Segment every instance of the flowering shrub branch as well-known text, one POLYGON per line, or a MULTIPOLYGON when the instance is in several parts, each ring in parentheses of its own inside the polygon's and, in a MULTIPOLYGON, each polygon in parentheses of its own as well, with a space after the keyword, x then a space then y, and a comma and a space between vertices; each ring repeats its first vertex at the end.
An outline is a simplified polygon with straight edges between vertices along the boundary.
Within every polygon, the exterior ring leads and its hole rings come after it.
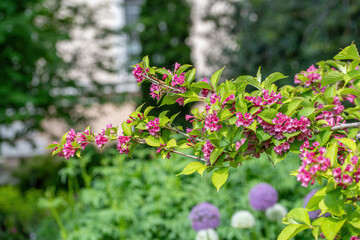
POLYGON ((60 142, 48 146, 54 149, 53 153, 68 159, 76 155, 80 157, 82 150, 92 141, 100 148, 111 142, 116 142, 119 153, 131 155, 138 144, 144 144, 157 148, 157 152, 164 158, 170 158, 173 153, 197 160, 187 164, 180 174, 188 175, 197 172, 201 175, 205 172, 212 173, 212 181, 218 191, 228 178, 230 168, 236 168, 248 160, 259 157, 265 153, 273 164, 281 162, 289 152, 298 153, 301 159, 300 168, 292 173, 304 188, 317 181, 323 188, 316 192, 307 205, 307 209, 299 208, 291 210, 284 219, 286 226, 277 239, 290 239, 302 230, 310 229, 316 239, 322 232, 327 239, 342 238, 357 239, 360 234, 360 209, 358 205, 360 173, 359 152, 360 103, 360 72, 359 67, 360 59, 356 46, 352 44, 344 49, 331 60, 318 62, 318 68, 313 65, 295 76, 295 86, 286 86, 279 88, 273 83, 287 77, 277 72, 270 75, 263 80, 259 70, 256 77, 248 76, 241 76, 232 81, 227 80, 219 84, 223 69, 216 71, 209 80, 205 78, 195 82, 195 69, 188 65, 176 64, 173 70, 163 68, 151 67, 147 57, 134 66, 133 74, 139 84, 145 81, 151 81, 150 94, 163 105, 176 104, 183 105, 193 102, 204 102, 206 106, 203 112, 196 108, 186 118, 193 126, 184 130, 181 126, 175 126, 173 122, 177 115, 167 117, 167 112, 162 112, 158 117, 148 115, 153 107, 138 107, 120 127, 109 125, 98 134, 91 132, 89 128, 82 132, 75 133, 73 129, 64 135, 60 142), (311 222, 307 212, 321 209, 321 214, 330 213, 331 217, 321 217, 311 222), (249 84, 257 89, 249 93, 245 91, 249 84))

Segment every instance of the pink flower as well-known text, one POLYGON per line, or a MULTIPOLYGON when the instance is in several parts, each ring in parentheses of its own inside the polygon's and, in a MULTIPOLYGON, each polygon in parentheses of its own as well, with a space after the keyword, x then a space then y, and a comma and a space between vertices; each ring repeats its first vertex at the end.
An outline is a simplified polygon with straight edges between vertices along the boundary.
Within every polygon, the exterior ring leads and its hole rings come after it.
POLYGON ((128 136, 119 136, 117 140, 117 149, 121 155, 122 154, 124 153, 127 154, 129 153, 129 144, 128 144, 130 141, 130 137, 128 136))
POLYGON ((221 97, 219 96, 215 93, 211 95, 210 100, 210 104, 212 105, 216 103, 218 101, 220 101, 221 97))
POLYGON ((205 144, 202 148, 202 152, 204 153, 204 159, 208 161, 209 163, 211 153, 213 152, 215 148, 214 145, 213 146, 209 140, 207 140, 205 144))
POLYGON ((100 133, 101 134, 98 134, 95 138, 95 142, 100 149, 104 144, 106 144, 107 143, 109 139, 104 136, 104 135, 100 133))
POLYGON ((180 68, 180 64, 176 62, 175 65, 175 67, 174 72, 175 72, 180 68))
POLYGON ((205 119, 205 126, 204 124, 205 129, 210 130, 212 132, 220 130, 222 127, 222 126, 219 122, 219 118, 217 116, 217 112, 213 112, 212 114, 208 114, 205 119))
POLYGON ((146 128, 149 132, 149 134, 155 136, 160 130, 159 122, 159 118, 155 118, 153 121, 149 121, 146 125, 146 128))
POLYGON ((152 84, 150 88, 150 94, 153 99, 161 100, 159 99, 161 98, 160 87, 158 85, 154 84, 152 84))
POLYGON ((62 152, 63 156, 64 154, 65 159, 70 159, 68 158, 73 157, 77 149, 74 147, 72 145, 71 141, 67 141, 64 145, 62 152))
POLYGON ((254 118, 250 113, 246 113, 242 114, 243 113, 240 112, 236 113, 236 117, 238 118, 235 124, 236 124, 237 127, 243 126, 245 127, 249 126, 254 122, 254 118))
POLYGON ((184 73, 180 74, 179 76, 176 74, 174 75, 171 83, 173 87, 177 85, 181 85, 185 83, 185 78, 184 73))
POLYGON ((138 83, 140 83, 145 79, 143 68, 142 68, 137 64, 135 68, 133 69, 132 73, 135 77, 138 83))
POLYGON ((181 106, 184 106, 184 100, 186 100, 182 97, 177 99, 176 98, 176 102, 181 106))
POLYGON ((75 133, 74 129, 72 129, 67 133, 66 140, 69 141, 74 141, 76 137, 76 133, 75 133))
POLYGON ((358 156, 353 156, 351 159, 351 163, 356 166, 358 162, 358 156))

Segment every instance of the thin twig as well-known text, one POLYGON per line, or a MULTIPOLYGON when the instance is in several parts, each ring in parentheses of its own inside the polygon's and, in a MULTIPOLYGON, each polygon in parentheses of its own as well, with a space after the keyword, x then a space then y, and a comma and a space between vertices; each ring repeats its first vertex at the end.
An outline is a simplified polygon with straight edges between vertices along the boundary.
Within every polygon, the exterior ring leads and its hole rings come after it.
POLYGON ((333 126, 331 129, 332 131, 337 130, 339 130, 349 128, 360 127, 360 122, 357 122, 353 123, 341 124, 337 126, 333 126))
MULTIPOLYGON (((178 89, 168 85, 163 81, 154 77, 143 74, 140 74, 143 76, 151 82, 155 84, 160 85, 173 91, 176 93, 182 93, 181 90, 178 89)), ((198 97, 200 100, 204 100, 208 98, 205 97, 199 96, 198 97)))
POLYGON ((191 155, 187 154, 174 150, 170 150, 171 152, 184 156, 198 160, 202 161, 207 162, 204 158, 198 157, 191 155))
POLYGON ((192 137, 192 136, 181 131, 177 129, 173 128, 172 127, 168 125, 169 126, 164 126, 163 128, 173 131, 189 138, 196 139, 194 140, 200 141, 198 142, 204 141, 204 140, 192 137))

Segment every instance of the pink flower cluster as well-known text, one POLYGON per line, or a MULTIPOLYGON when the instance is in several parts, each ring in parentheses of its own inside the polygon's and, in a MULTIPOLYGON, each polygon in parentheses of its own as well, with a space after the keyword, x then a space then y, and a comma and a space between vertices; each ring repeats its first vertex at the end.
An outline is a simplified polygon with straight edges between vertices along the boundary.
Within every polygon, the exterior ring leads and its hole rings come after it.
POLYGON ((217 116, 217 112, 214 111, 212 114, 208 114, 205 119, 205 126, 204 124, 205 129, 210 130, 212 132, 220 130, 222 127, 222 126, 219 122, 219 118, 217 116))
POLYGON ((159 122, 159 118, 155 118, 153 121, 149 121, 146 125, 146 128, 149 132, 149 134, 155 136, 160 130, 159 122))
POLYGON ((130 137, 128 136, 119 136, 117 140, 117 149, 121 155, 122 154, 124 153, 127 154, 129 153, 129 147, 130 137))
POLYGON ((334 100, 332 104, 336 105, 333 109, 334 113, 338 115, 339 114, 340 114, 344 111, 345 107, 342 105, 338 96, 336 96, 335 95, 334 100))
POLYGON ((306 71, 302 71, 302 72, 295 75, 294 83, 297 84, 304 85, 308 88, 311 84, 321 80, 322 78, 320 74, 318 73, 318 69, 313 65, 311 65, 306 71))
POLYGON ((210 98, 210 104, 212 105, 216 103, 218 100, 220 102, 221 97, 219 96, 215 93, 211 95, 210 98))
POLYGON ((157 84, 152 84, 150 88, 150 94, 153 99, 155 99, 160 100, 161 96, 160 90, 160 86, 156 85, 157 84))
POLYGON ((313 184, 316 179, 318 172, 323 173, 327 171, 331 164, 330 159, 325 157, 324 155, 326 151, 325 147, 320 147, 318 151, 319 153, 320 154, 316 154, 316 152, 311 152, 306 150, 300 154, 300 156, 302 160, 302 164, 298 170, 297 180, 301 182, 303 187, 307 187, 309 183, 313 184))
POLYGON ((280 104, 281 104, 281 101, 282 97, 280 93, 276 94, 276 92, 271 92, 269 96, 269 90, 263 90, 263 95, 262 97, 260 96, 255 97, 251 96, 245 96, 244 98, 249 101, 253 103, 255 107, 258 107, 266 105, 271 105, 275 103, 280 104))
POLYGON ((277 155, 282 155, 282 152, 285 152, 289 150, 290 148, 290 144, 288 142, 284 142, 284 143, 274 147, 273 150, 274 148, 275 153, 279 154, 277 155))
POLYGON ((236 113, 236 117, 238 118, 235 124, 236 124, 237 127, 243 126, 245 127, 249 126, 254 122, 254 118, 250 113, 246 113, 242 114, 243 113, 240 112, 236 113))
POLYGON ((204 158, 206 161, 210 161, 210 156, 212 152, 213 152, 215 148, 213 144, 211 144, 211 143, 208 139, 205 144, 202 148, 202 152, 204 153, 204 158))
POLYGON ((174 75, 171 83, 173 87, 177 85, 179 86, 185 83, 185 72, 181 73, 179 76, 176 74, 174 75))
MULTIPOLYGON (((79 148, 75 146, 77 145, 75 144, 79 144, 81 149, 83 149, 88 145, 90 141, 85 137, 90 135, 90 134, 89 130, 84 130, 86 131, 82 132, 75 133, 74 129, 72 129, 67 133, 66 137, 66 141, 62 149, 58 154, 58 156, 62 156, 66 159, 70 159, 69 158, 74 156, 76 152, 79 148), (72 142, 76 142, 76 143, 75 143, 72 142)), ((56 148, 52 151, 56 151, 59 147, 54 147, 56 148)), ((53 143, 57 144, 59 143, 55 142, 53 143)))
POLYGON ((108 138, 104 136, 105 135, 101 133, 99 134, 95 137, 95 141, 96 145, 100 148, 105 144, 107 143, 109 139, 108 138))
POLYGON ((344 167, 338 167, 333 169, 332 171, 336 184, 337 182, 339 186, 343 186, 344 189, 355 181, 357 184, 360 180, 360 167, 357 168, 358 160, 358 156, 353 156, 351 159, 351 164, 347 164, 344 169, 344 167))
POLYGON ((310 126, 311 122, 307 117, 302 116, 301 115, 300 120, 291 118, 286 115, 279 112, 273 120, 272 119, 273 124, 270 124, 266 122, 258 116, 257 120, 263 128, 265 132, 267 132, 274 137, 279 140, 285 138, 284 133, 292 133, 294 132, 301 131, 297 138, 300 142, 308 138, 306 137, 311 137, 311 130, 307 128, 310 126))
MULTIPOLYGON (((133 69, 132 73, 135 77, 138 83, 140 83, 145 79, 144 72, 143 68, 141 67, 139 67, 141 66, 137 64, 135 68, 133 69)), ((149 71, 149 69, 146 69, 146 71, 149 71)))
POLYGON ((76 138, 76 142, 80 145, 81 149, 85 149, 85 147, 89 144, 89 140, 88 142, 86 135, 89 136, 90 134, 89 130, 85 130, 84 132, 78 132, 76 138))
POLYGON ((353 236, 349 239, 352 240, 360 240, 360 238, 357 236, 353 236))

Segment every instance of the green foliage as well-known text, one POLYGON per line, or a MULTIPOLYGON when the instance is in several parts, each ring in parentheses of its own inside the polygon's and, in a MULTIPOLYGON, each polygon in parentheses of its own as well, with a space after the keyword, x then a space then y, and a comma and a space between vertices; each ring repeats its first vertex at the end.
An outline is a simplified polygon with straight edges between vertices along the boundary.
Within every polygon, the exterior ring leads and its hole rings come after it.
MULTIPOLYGON (((232 77, 236 74, 255 74, 258 66, 262 66, 262 71, 266 74, 272 73, 273 69, 289 74, 291 83, 294 75, 301 69, 306 68, 318 60, 319 56, 323 58, 329 58, 336 54, 340 46, 345 46, 360 38, 359 24, 360 8, 357 0, 343 1, 312 0, 308 1, 285 1, 279 0, 269 1, 265 0, 249 1, 237 1, 211 0, 208 6, 206 19, 217 25, 213 32, 223 31, 236 41, 237 48, 223 40, 222 34, 212 34, 210 38, 214 41, 210 43, 222 47, 221 59, 226 58, 227 70, 227 75, 232 77), (215 11, 219 4, 224 4, 229 11, 215 11)), ((221 68, 224 63, 219 61, 217 52, 215 57, 210 50, 208 54, 208 62, 221 68)), ((344 59, 345 56, 336 59, 344 59)))
POLYGON ((28 239, 30 233, 35 231, 39 223, 41 218, 45 216, 44 212, 40 210, 37 206, 38 199, 43 195, 42 191, 34 189, 27 191, 23 194, 18 187, 14 186, 2 186, 0 189, 0 239, 28 239))
MULTIPOLYGON (((279 201, 288 208, 298 207, 302 206, 302 197, 306 195, 308 189, 298 188, 295 178, 288 179, 288 173, 296 168, 298 163, 297 156, 291 155, 286 162, 277 165, 273 172, 262 170, 269 164, 266 157, 249 161, 243 164, 242 168, 231 172, 229 183, 222 187, 221 192, 227 194, 220 194, 213 190, 209 177, 205 175, 206 180, 201 180, 195 175, 174 177, 176 173, 180 172, 188 160, 182 157, 174 157, 174 162, 155 157, 153 152, 145 149, 135 152, 133 160, 128 160, 124 156, 108 157, 103 158, 102 164, 93 170, 91 174, 91 188, 82 188, 76 193, 77 197, 73 206, 69 205, 64 212, 60 215, 65 227, 68 239, 194 239, 196 233, 191 228, 188 216, 192 207, 201 202, 207 201, 219 207, 221 214, 221 224, 217 230, 221 239, 238 239, 239 234, 250 237, 254 233, 258 239, 273 239, 281 230, 281 223, 273 223, 265 219, 263 212, 254 212, 257 219, 255 231, 230 228, 230 218, 235 211, 246 209, 251 211, 248 202, 247 195, 251 187, 262 181, 269 182, 279 191, 279 201)), ((299 239, 308 239, 309 235, 301 235, 299 239)), ((67 199, 63 197, 59 199, 67 199)))

